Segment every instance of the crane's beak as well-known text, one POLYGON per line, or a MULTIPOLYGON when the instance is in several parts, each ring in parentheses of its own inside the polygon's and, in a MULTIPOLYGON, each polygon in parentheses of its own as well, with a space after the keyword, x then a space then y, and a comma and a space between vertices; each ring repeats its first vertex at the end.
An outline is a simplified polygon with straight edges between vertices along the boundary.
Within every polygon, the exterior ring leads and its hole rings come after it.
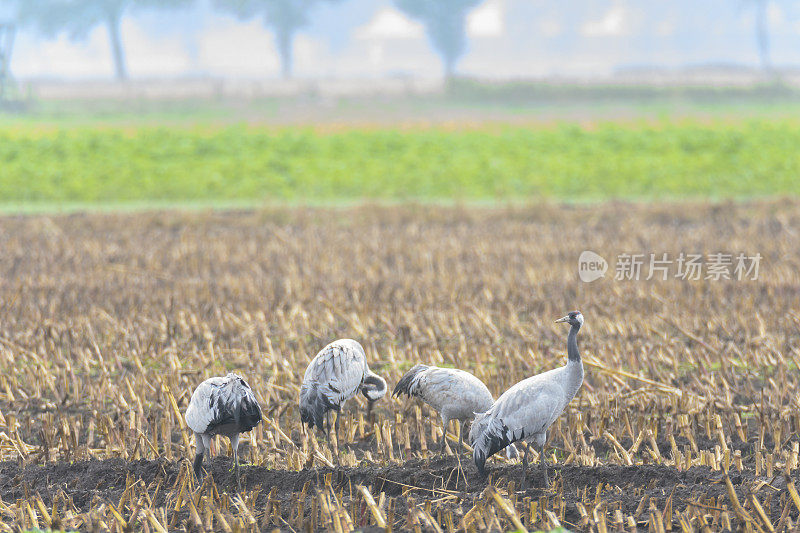
POLYGON ((566 322, 571 318, 567 315, 555 321, 555 323, 559 323, 566 322))

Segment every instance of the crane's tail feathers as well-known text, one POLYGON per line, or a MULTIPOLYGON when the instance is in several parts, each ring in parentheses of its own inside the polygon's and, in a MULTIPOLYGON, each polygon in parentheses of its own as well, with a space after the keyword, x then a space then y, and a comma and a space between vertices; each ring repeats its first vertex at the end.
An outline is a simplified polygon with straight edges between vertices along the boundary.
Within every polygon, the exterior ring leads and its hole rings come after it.
POLYGON ((479 452, 476 448, 473 454, 473 458, 477 469, 479 473, 482 477, 486 477, 487 473, 485 468, 486 456, 479 452))
POLYGON ((249 431, 262 421, 262 413, 259 405, 255 398, 247 394, 241 401, 239 411, 239 423, 243 432, 249 431))
POLYGON ((306 424, 310 427, 316 426, 320 431, 324 431, 323 422, 324 414, 331 408, 323 395, 319 393, 318 388, 314 386, 307 390, 301 390, 300 410, 301 420, 301 424, 306 424))
POLYGON ((417 364, 404 374, 398 382, 395 387, 392 395, 395 397, 401 394, 405 394, 410 397, 417 394, 420 374, 429 368, 427 365, 417 364))
MULTIPOLYGON (((481 475, 485 475, 485 461, 494 454, 510 445, 516 440, 506 426, 500 420, 483 415, 478 415, 470 432, 470 438, 473 448, 473 458, 477 468, 481 475)), ((517 453, 514 446, 514 452, 507 452, 507 454, 512 453, 517 453)))

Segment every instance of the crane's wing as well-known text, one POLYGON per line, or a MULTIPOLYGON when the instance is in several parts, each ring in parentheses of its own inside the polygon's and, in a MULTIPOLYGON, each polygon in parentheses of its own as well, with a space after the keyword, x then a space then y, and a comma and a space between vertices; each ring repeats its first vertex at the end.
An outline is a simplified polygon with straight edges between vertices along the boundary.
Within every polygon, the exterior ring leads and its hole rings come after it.
POLYGON ((487 387, 478 378, 467 372, 455 369, 432 367, 421 376, 418 395, 427 403, 440 411, 448 411, 442 416, 461 418, 471 418, 475 412, 484 412, 492 406, 493 398, 487 387))
POLYGON ((301 388, 300 405, 302 421, 322 428, 322 415, 330 409, 338 410, 345 401, 351 398, 357 393, 363 382, 367 369, 366 356, 360 344, 353 340, 345 339, 330 343, 318 353, 307 368, 301 388))
POLYGON ((439 412, 444 422, 453 419, 465 420, 473 418, 475 412, 482 413, 489 409, 493 403, 493 398, 486 385, 473 375, 463 370, 448 368, 442 368, 418 364, 408 371, 398 382, 393 393, 396 396, 402 393, 419 398, 439 412))
POLYGON ((218 402, 219 391, 225 382, 225 378, 221 377, 213 377, 202 382, 194 391, 191 397, 189 405, 185 414, 185 420, 189 428, 196 433, 205 433, 212 421, 216 419, 218 414, 216 409, 218 402))
POLYGON ((249 385, 239 376, 235 374, 230 374, 224 377, 214 377, 203 382, 195 389, 185 415, 187 425, 196 433, 212 432, 217 427, 234 424, 238 432, 247 432, 260 422, 262 418, 261 409, 249 385))
POLYGON ((332 343, 325 347, 315 359, 314 367, 315 371, 313 378, 319 385, 319 393, 325 396, 327 403, 338 408, 342 403, 356 394, 363 381, 366 369, 366 359, 363 349, 360 345, 354 341, 345 340, 332 343))
POLYGON ((563 402, 563 391, 558 384, 545 380, 530 378, 519 383, 503 394, 486 414, 477 416, 470 433, 470 437, 474 450, 474 459, 479 471, 483 472, 483 467, 487 458, 512 443, 532 436, 544 433, 559 415, 563 402))
POLYGON ((413 396, 417 396, 419 384, 422 377, 431 367, 423 364, 417 364, 405 373, 398 381, 392 393, 395 397, 401 394, 404 394, 410 397, 413 396))

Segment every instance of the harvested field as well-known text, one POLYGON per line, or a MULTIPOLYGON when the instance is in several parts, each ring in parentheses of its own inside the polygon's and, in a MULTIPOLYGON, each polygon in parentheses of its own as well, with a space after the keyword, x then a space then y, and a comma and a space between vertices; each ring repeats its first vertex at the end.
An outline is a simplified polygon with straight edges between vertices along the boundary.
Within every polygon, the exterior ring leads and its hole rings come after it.
MULTIPOLYGON (((345 530, 377 527, 383 521, 396 530, 502 530, 565 527, 577 530, 793 530, 799 523, 800 442, 800 202, 785 200, 732 204, 537 206, 504 208, 376 207, 228 212, 4 217, 0 226, 0 530, 39 527, 91 530, 345 530), (578 339, 587 371, 584 386, 549 435, 552 489, 544 490, 539 470, 529 469, 530 489, 518 492, 520 467, 498 456, 489 461, 490 480, 480 479, 465 450, 456 457, 457 427, 452 426, 447 456, 433 452, 441 433, 438 418, 416 401, 383 398, 368 421, 361 396, 347 404, 340 443, 300 430, 297 402, 300 380, 310 357, 334 338, 353 337, 365 345, 372 369, 393 384, 415 362, 450 365, 473 371, 497 395, 522 378, 564 363, 567 330, 552 321, 577 307, 587 319, 578 339), (181 417, 193 389, 203 378, 235 370, 243 374, 256 392, 268 420, 242 439, 244 493, 236 498, 229 458, 217 456, 207 464, 211 474, 199 488, 190 473, 193 443, 181 417), (621 254, 680 253, 762 255, 757 280, 615 280, 614 259, 621 254), (589 249, 610 260, 606 278, 586 284, 578 280, 578 255, 589 249)), ((217 439, 224 455, 228 441, 217 439)))

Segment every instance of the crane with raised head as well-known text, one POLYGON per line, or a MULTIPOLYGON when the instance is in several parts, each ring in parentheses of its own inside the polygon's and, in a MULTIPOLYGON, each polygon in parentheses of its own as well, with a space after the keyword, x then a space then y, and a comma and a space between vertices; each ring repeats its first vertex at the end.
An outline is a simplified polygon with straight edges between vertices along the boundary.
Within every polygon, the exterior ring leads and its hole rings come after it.
MULTIPOLYGON (((583 315, 576 310, 555 321, 559 323, 565 322, 571 325, 567 340, 568 361, 565 365, 525 379, 504 392, 485 414, 477 415, 469 435, 473 448, 473 458, 479 472, 485 476, 485 462, 487 458, 514 442, 525 440, 532 443, 538 448, 545 486, 550 487, 544 451, 548 429, 558 418, 581 387, 584 375, 584 369, 577 342, 577 334, 584 322, 583 315)), ((525 490, 528 449, 526 445, 522 463, 521 489, 525 490)))

